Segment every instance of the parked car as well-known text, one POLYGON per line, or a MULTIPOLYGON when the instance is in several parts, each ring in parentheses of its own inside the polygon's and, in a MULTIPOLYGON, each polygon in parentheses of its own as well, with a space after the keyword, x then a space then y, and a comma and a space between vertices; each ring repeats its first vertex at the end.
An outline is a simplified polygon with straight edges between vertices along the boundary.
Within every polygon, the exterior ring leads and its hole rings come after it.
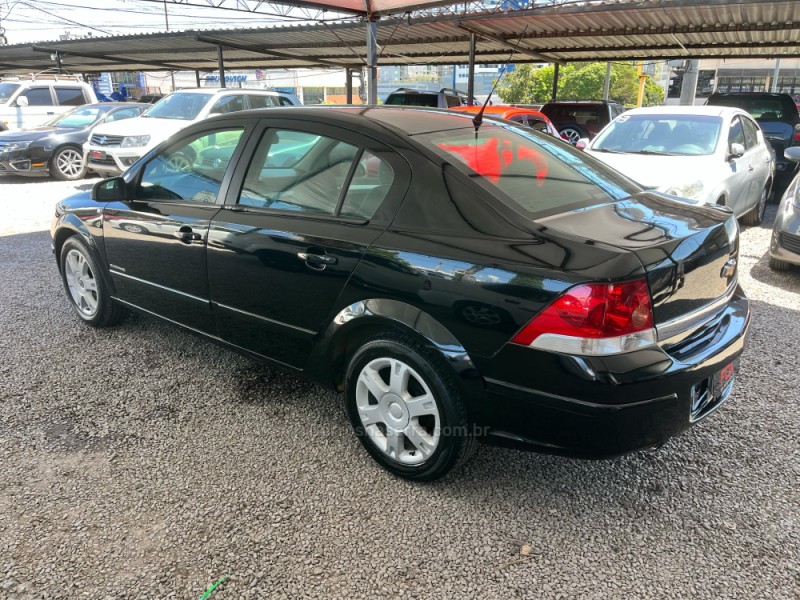
POLYGON ((757 123, 745 112, 736 108, 712 106, 663 106, 629 110, 611 123, 592 141, 584 140, 579 144, 586 152, 649 188, 698 201, 728 206, 747 225, 758 225, 762 220, 773 179, 774 157, 757 123))
POLYGON ((123 175, 98 182, 92 190, 59 202, 51 230, 53 249, 69 301, 78 317, 94 328, 120 323, 128 308, 156 315, 219 343, 344 392, 346 409, 355 432, 370 456, 394 474, 419 481, 439 478, 468 458, 477 439, 597 458, 657 446, 715 411, 729 396, 750 320, 748 300, 737 283, 738 225, 726 207, 690 204, 644 189, 605 165, 547 135, 488 118, 476 129, 470 116, 444 111, 374 107, 333 107, 243 112, 194 123, 146 155, 123 175), (171 156, 195 144, 212 149, 211 139, 222 134, 239 136, 234 152, 175 170, 171 156), (140 221, 148 232, 115 225, 140 221), (161 226, 157 236, 145 225, 156 218, 161 226))
POLYGON ((782 191, 797 171, 797 165, 784 156, 784 149, 793 146, 800 146, 800 115, 793 99, 789 94, 759 92, 757 93, 717 93, 710 96, 706 102, 707 105, 736 107, 746 111, 759 123, 766 139, 774 150, 776 158, 776 191, 782 191))
MULTIPOLYGON (((774 224, 771 239, 769 264, 772 269, 781 271, 789 269, 793 265, 800 265, 800 171, 786 188, 779 205, 774 224)), ((791 147, 784 150, 785 157, 796 164, 800 164, 800 147, 791 147)))
POLYGON ((541 112, 548 116, 558 130, 570 143, 575 144, 582 138, 593 138, 605 125, 624 112, 624 107, 616 102, 609 101, 578 100, 574 101, 563 100, 547 102, 541 108, 541 112))
MULTIPOLYGON (((85 162, 90 170, 107 174, 117 174, 125 170, 147 152, 171 135, 192 123, 210 116, 249 109, 291 106, 299 103, 295 96, 280 92, 250 89, 218 88, 201 88, 177 91, 166 96, 153 105, 141 117, 121 123, 98 126, 84 147, 85 162)), ((195 158, 193 154, 188 157, 189 162, 195 158)), ((186 152, 194 152, 191 147, 186 152)))
POLYGON ((452 108, 460 106, 466 106, 478 104, 474 98, 470 99, 466 93, 450 88, 442 88, 438 91, 428 90, 422 90, 406 88, 399 88, 387 96, 383 104, 389 106, 412 106, 438 108, 452 108))
MULTIPOLYGON (((485 115, 497 118, 504 119, 524 125, 538 131, 549 134, 559 139, 563 139, 561 135, 557 130, 548 117, 539 111, 531 109, 497 105, 487 106, 484 110, 485 115)), ((478 113, 482 107, 477 105, 467 106, 454 107, 451 110, 474 115, 478 113)))
POLYGON ((0 122, 9 130, 34 127, 44 124, 56 115, 66 112, 77 106, 98 102, 93 87, 76 77, 59 75, 60 76, 40 76, 30 79, 13 78, 0 80, 0 122))
POLYGON ((82 146, 87 140, 93 128, 101 123, 109 123, 137 117, 149 106, 145 104, 125 103, 97 103, 77 107, 62 115, 57 116, 44 126, 0 133, 0 176, 10 174, 26 176, 48 174, 57 179, 64 180, 75 180, 83 178, 87 171, 83 158, 82 146))

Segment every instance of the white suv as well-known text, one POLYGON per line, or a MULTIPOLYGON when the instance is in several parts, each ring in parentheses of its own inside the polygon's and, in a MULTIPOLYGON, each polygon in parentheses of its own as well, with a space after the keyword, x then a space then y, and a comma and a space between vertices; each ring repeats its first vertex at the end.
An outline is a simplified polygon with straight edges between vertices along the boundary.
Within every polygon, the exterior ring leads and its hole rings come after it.
POLYGON ((222 88, 199 88, 177 91, 164 97, 139 117, 100 126, 94 130, 89 140, 84 146, 84 157, 89 170, 111 175, 123 172, 151 149, 178 131, 192 123, 210 116, 251 109, 298 105, 300 101, 292 95, 274 91, 222 88))
POLYGON ((96 94, 90 85, 73 76, 38 76, 31 79, 12 78, 0 80, 0 130, 14 130, 39 126, 52 119, 55 115, 64 113, 74 107, 97 102, 96 94))

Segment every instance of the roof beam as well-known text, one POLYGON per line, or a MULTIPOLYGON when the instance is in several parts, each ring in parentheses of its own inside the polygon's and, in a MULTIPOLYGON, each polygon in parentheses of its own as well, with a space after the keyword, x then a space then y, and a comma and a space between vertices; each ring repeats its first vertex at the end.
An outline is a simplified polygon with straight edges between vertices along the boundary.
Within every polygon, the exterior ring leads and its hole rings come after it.
POLYGON ((459 23, 458 27, 472 33, 484 38, 490 39, 511 49, 516 53, 522 54, 539 61, 548 63, 567 64, 562 60, 552 56, 547 56, 531 49, 521 44, 522 39, 518 38, 516 43, 512 43, 511 40, 496 34, 487 32, 479 27, 472 26, 459 23))
MULTIPOLYGON (((205 35, 195 35, 193 38, 200 42, 210 44, 246 51, 282 59, 298 60, 310 63, 311 65, 332 66, 339 68, 345 66, 340 63, 336 63, 317 57, 312 57, 304 58, 304 57, 267 49, 263 47, 259 47, 255 48, 244 44, 233 43, 209 36, 205 35)), ((348 65, 357 68, 361 65, 348 65)))
MULTIPOLYGON (((730 51, 729 47, 719 43, 673 43, 613 46, 596 46, 560 48, 542 48, 538 51, 557 55, 562 54, 589 52, 626 52, 651 51, 681 51, 684 55, 688 49, 700 50, 707 49, 718 49, 730 51)), ((789 52, 794 48, 800 48, 800 42, 794 41, 775 41, 773 42, 742 42, 737 44, 737 48, 749 48, 753 49, 764 48, 785 48, 789 52)), ((732 58, 738 55, 731 54, 732 58)))
MULTIPOLYGON (((57 52, 62 56, 73 56, 106 61, 117 64, 132 64, 131 60, 107 55, 87 52, 78 52, 58 47, 51 47, 34 45, 30 47, 34 52, 50 53, 57 52)), ((185 70, 187 66, 157 61, 135 59, 135 63, 149 65, 170 70, 185 70)))

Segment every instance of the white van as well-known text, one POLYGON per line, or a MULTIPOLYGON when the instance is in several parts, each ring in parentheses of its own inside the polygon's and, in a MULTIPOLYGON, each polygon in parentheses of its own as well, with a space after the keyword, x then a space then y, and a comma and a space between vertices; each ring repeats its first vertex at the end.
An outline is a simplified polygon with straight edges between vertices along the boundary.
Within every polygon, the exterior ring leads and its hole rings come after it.
POLYGON ((157 102, 141 116, 116 123, 103 124, 97 127, 84 147, 84 158, 89 170, 106 175, 115 175, 124 171, 151 149, 181 129, 206 117, 244 110, 299 105, 299 100, 293 95, 275 91, 229 88, 194 88, 173 92, 157 102))
POLYGON ((57 114, 61 114, 77 106, 98 102, 93 87, 74 76, 39 76, 29 79, 12 78, 0 80, 0 123, 10 130, 35 127, 43 124, 57 114))

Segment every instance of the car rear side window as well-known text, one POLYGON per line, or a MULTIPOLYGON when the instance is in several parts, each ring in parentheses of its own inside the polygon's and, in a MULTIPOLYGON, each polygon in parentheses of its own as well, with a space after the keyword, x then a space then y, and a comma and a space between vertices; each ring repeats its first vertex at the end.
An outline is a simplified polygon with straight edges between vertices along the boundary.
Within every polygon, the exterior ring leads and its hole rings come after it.
POLYGON ((305 132, 275 129, 266 131, 255 152, 247 173, 239 200, 240 204, 256 207, 328 215, 336 214, 341 194, 351 173, 353 163, 358 153, 357 147, 335 139, 305 132))
POLYGON ((51 95, 50 86, 46 86, 44 87, 39 87, 31 88, 19 95, 28 98, 28 106, 53 106, 53 101, 51 95))
POLYGON ((66 106, 79 106, 87 103, 83 89, 79 87, 69 87, 55 86, 54 88, 59 105, 66 106))
POLYGON ((255 109, 268 108, 273 107, 276 105, 274 97, 267 95, 249 95, 248 99, 250 106, 250 108, 255 109))
POLYGON ((159 200, 208 204, 216 202, 224 175, 243 132, 242 127, 205 133, 168 147, 150 160, 143 170, 136 197, 159 200))
POLYGON ((344 216, 368 219, 372 218, 389 192, 394 179, 394 171, 388 163, 368 151, 364 151, 361 156, 349 185, 339 215, 344 216))
POLYGON ((565 148, 548 137, 542 136, 528 130, 511 126, 484 124, 479 131, 469 129, 423 134, 415 137, 463 171, 480 185, 492 192, 508 199, 528 213, 536 214, 556 208, 582 203, 617 200, 639 191, 637 186, 601 163, 577 151, 565 148))

